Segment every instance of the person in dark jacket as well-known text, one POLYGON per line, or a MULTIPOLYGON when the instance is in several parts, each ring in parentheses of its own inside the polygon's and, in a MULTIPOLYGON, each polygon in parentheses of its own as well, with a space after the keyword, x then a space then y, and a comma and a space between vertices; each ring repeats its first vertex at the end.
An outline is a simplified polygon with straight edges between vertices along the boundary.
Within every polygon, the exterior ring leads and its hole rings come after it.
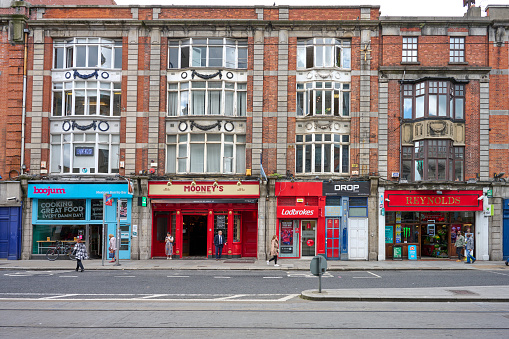
POLYGON ((466 236, 467 236, 466 243, 466 253, 467 259, 466 263, 469 264, 470 264, 471 261, 472 265, 476 260, 476 258, 472 256, 474 248, 474 241, 472 235, 472 233, 467 233, 466 236))
POLYGON ((218 233, 214 238, 214 244, 216 248, 216 260, 220 260, 221 258, 223 246, 225 245, 225 240, 222 234, 222 231, 218 231, 218 233))

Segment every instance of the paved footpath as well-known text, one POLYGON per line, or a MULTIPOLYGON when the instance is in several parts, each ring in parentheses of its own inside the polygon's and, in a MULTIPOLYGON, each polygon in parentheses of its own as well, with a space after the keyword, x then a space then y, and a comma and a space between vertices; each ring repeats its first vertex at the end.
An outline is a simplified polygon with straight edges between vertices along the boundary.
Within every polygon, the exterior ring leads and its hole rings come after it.
MULTIPOLYGON (((303 299, 322 301, 413 302, 509 302, 509 267, 502 261, 478 261, 474 264, 467 264, 453 260, 420 260, 412 261, 408 260, 398 261, 386 260, 388 261, 328 261, 328 271, 364 270, 369 271, 398 270, 488 270, 496 274, 506 275, 508 279, 508 286, 474 286, 423 288, 383 288, 355 289, 335 289, 323 290, 321 294, 316 290, 307 290, 300 293, 303 299)), ((149 260, 121 260, 119 265, 105 261, 104 266, 101 260, 85 260, 84 264, 87 271, 94 270, 255 270, 310 271, 310 259, 289 260, 279 259, 280 266, 267 265, 265 260, 246 259, 202 260, 175 260, 151 259, 149 260)), ((42 270, 46 271, 63 270, 73 270, 77 264, 73 261, 66 259, 57 261, 39 260, 0 260, 0 270, 42 270)))

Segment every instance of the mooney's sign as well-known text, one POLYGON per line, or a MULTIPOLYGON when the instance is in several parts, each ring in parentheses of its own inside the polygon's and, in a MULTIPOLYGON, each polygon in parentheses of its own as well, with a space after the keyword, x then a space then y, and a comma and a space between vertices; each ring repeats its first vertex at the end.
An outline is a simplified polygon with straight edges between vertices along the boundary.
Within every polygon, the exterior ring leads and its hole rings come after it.
POLYGON ((442 193, 437 195, 437 191, 385 191, 385 210, 388 211, 479 211, 483 209, 483 201, 478 199, 483 195, 483 191, 439 191, 442 193))
POLYGON ((277 218, 318 218, 318 209, 316 206, 312 207, 308 206, 301 207, 285 206, 278 206, 277 211, 277 218))
POLYGON ((251 182, 238 182, 233 182, 172 182, 169 186, 167 182, 153 182, 149 183, 149 197, 181 197, 183 196, 188 197, 229 197, 244 197, 259 198, 259 184, 251 182))

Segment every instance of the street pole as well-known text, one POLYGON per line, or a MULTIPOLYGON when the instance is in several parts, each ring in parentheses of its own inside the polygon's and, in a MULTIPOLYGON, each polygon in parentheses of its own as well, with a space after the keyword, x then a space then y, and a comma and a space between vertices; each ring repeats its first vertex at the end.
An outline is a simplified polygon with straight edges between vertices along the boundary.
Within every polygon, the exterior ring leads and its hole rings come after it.
POLYGON ((106 243, 105 238, 105 213, 106 209, 105 205, 106 201, 106 194, 103 194, 103 202, 102 206, 103 210, 102 227, 102 237, 103 235, 102 241, 103 245, 102 258, 102 266, 106 265, 105 264, 106 243))
POLYGON ((119 260, 120 240, 120 208, 121 202, 120 198, 117 198, 117 221, 116 240, 116 244, 117 242, 115 257, 116 257, 115 266, 120 266, 119 260))

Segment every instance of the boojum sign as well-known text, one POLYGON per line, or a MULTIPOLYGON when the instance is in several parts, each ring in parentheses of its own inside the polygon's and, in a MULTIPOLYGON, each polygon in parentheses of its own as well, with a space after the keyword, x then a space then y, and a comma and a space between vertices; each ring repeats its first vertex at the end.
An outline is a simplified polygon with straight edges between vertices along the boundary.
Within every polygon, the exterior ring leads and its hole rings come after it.
POLYGON ((277 217, 280 218, 316 218, 318 215, 318 208, 316 207, 308 207, 310 206, 302 207, 290 207, 278 206, 277 211, 277 217))
POLYGON ((66 194, 65 189, 63 188, 52 188, 49 186, 46 188, 38 188, 35 186, 33 186, 34 190, 33 189, 33 194, 40 194, 48 196, 50 195, 57 194, 66 194))

